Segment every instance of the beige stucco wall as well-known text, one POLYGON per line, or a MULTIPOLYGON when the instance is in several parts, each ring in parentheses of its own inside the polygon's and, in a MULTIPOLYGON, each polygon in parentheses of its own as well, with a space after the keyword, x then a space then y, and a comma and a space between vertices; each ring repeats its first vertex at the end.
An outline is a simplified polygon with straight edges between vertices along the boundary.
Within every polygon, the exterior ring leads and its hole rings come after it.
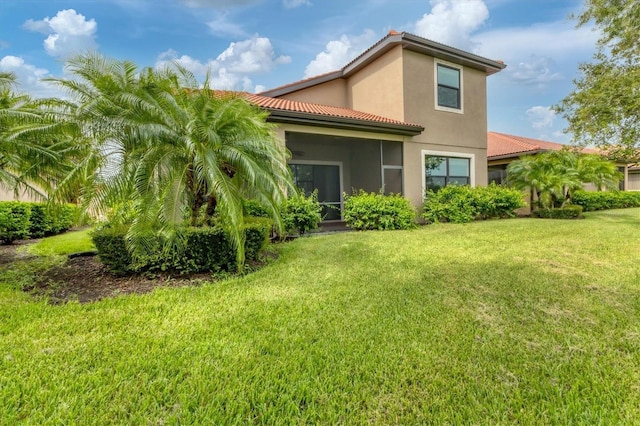
POLYGON ((346 80, 340 78, 334 80, 281 96, 281 98, 296 101, 313 103, 332 106, 348 108, 349 106, 346 84, 346 80))
POLYGON ((403 88, 403 48, 397 46, 370 64, 349 77, 347 84, 348 99, 350 108, 402 121, 405 121, 404 100, 405 92, 403 88))
POLYGON ((43 199, 35 196, 26 192, 22 192, 17 198, 14 196, 14 192, 1 187, 0 188, 0 201, 26 201, 30 202, 39 201, 43 201, 43 199))

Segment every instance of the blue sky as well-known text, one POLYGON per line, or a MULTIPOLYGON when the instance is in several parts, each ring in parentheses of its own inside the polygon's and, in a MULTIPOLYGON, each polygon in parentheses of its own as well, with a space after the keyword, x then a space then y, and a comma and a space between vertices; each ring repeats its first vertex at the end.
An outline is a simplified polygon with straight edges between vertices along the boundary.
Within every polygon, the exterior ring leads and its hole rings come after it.
POLYGON ((392 29, 409 32, 490 58, 503 60, 509 68, 488 79, 488 130, 566 143, 571 137, 562 133, 566 123, 549 109, 572 90, 578 63, 591 60, 598 34, 588 27, 577 29, 568 16, 581 10, 581 0, 178 0, 3 0, 0 4, 0 71, 14 71, 19 77, 21 90, 37 96, 61 96, 57 89, 38 80, 47 76, 63 76, 63 58, 88 49, 116 58, 132 60, 141 66, 160 66, 165 61, 176 60, 200 76, 210 68, 217 88, 258 91, 285 84, 310 76, 340 68, 392 29))

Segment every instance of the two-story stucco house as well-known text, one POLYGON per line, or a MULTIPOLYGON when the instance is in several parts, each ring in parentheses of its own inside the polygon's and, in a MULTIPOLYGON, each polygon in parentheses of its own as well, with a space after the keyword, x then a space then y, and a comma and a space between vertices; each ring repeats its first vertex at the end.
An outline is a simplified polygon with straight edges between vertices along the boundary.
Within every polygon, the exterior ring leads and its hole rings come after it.
MULTIPOLYGON (((342 69, 266 91, 260 94, 244 94, 248 100, 270 112, 269 120, 277 124, 277 134, 292 154, 290 163, 297 185, 309 192, 317 188, 320 202, 337 208, 325 208, 325 220, 339 220, 344 192, 362 189, 370 192, 401 193, 416 205, 421 205, 425 188, 435 188, 451 183, 487 185, 487 121, 486 78, 504 68, 504 64, 410 34, 392 31, 342 69)), ((8 194, 0 193, 1 198, 13 198, 8 194)))
MULTIPOLYGON (((269 111, 271 121, 278 123, 278 134, 292 154, 290 163, 297 185, 308 191, 318 189, 320 202, 341 208, 343 192, 351 193, 351 189, 390 193, 401 193, 417 205, 421 205, 425 188, 442 186, 451 183, 487 185, 487 129, 486 78, 504 68, 504 64, 410 34, 391 31, 389 34, 340 70, 286 85, 254 95, 247 95, 248 100, 269 111)), ((339 209, 326 209, 328 220, 340 218, 339 209)))

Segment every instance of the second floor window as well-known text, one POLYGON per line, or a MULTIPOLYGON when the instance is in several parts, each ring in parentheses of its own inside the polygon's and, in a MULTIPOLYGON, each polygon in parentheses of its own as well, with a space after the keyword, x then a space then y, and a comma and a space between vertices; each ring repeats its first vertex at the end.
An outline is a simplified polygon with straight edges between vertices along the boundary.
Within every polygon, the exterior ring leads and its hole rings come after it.
POLYGON ((461 94, 460 69, 459 69, 439 64, 437 66, 437 105, 441 107, 456 109, 461 110, 461 94))

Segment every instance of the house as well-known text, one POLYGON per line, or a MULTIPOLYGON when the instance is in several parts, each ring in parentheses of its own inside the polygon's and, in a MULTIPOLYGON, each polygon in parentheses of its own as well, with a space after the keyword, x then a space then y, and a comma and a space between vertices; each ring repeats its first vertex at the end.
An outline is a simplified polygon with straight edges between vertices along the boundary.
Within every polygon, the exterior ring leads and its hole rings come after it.
POLYGON ((278 124, 277 133, 291 153, 290 165, 297 185, 308 192, 317 188, 320 202, 325 206, 326 220, 339 220, 344 191, 349 194, 353 188, 371 192, 400 193, 419 206, 426 188, 436 188, 452 183, 479 185, 487 185, 487 131, 486 78, 505 68, 504 63, 482 57, 411 34, 392 31, 382 39, 341 69, 252 95, 246 94, 248 100, 270 112, 269 120, 278 124))
MULTIPOLYGON (((543 152, 560 150, 567 147, 562 144, 495 132, 488 132, 487 158, 488 162, 488 179, 489 183, 493 182, 500 184, 505 182, 507 174, 507 167, 512 161, 516 160, 525 155, 531 155, 543 152)), ((631 167, 625 163, 617 163, 618 170, 623 174, 623 178, 620 182, 620 190, 640 190, 640 167, 631 167)), ((591 148, 583 148, 581 152, 597 154, 601 152, 591 148)))
POLYGON ((271 113, 268 120, 278 125, 275 132, 291 153, 290 165, 297 185, 308 193, 317 189, 319 201, 324 205, 325 220, 340 220, 344 194, 356 190, 402 194, 416 205, 421 205, 426 188, 437 188, 452 183, 478 185, 487 185, 487 113, 486 78, 504 69, 505 64, 407 33, 391 32, 341 69, 255 94, 243 94, 247 100, 271 113))
POLYGON ((628 166, 627 171, 627 185, 626 189, 630 191, 640 191, 640 164, 633 164, 628 166))

